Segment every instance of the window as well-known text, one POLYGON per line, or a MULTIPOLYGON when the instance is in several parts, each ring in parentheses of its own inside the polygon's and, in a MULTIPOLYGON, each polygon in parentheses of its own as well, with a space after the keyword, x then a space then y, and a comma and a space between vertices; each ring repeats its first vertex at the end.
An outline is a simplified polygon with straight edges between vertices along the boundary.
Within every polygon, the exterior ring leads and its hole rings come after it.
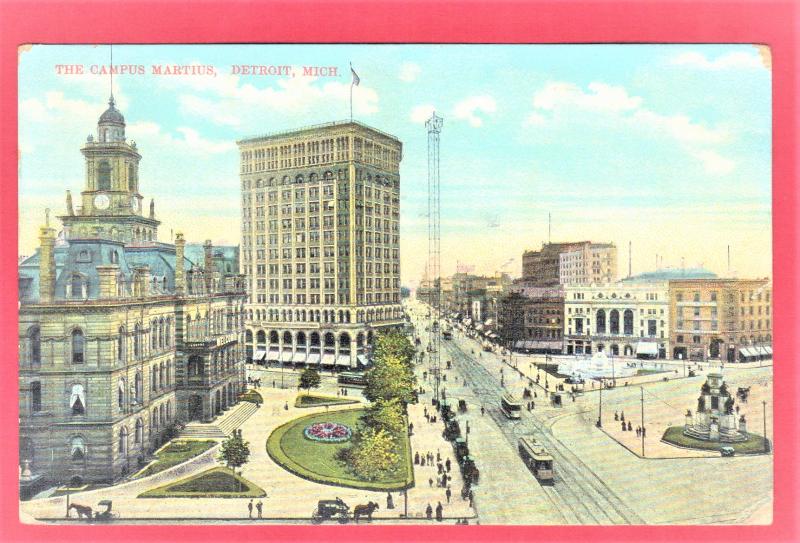
POLYGON ((39 327, 35 326, 29 330, 30 360, 31 365, 39 365, 41 362, 41 336, 39 327))
POLYGON ((97 175, 97 190, 111 190, 111 166, 107 160, 101 160, 98 166, 97 175))
POLYGON ((41 399, 41 384, 38 380, 31 383, 30 391, 31 395, 31 412, 34 413, 40 412, 42 408, 41 399))
POLYGON ((135 429, 135 443, 139 445, 142 441, 143 431, 143 423, 141 419, 137 419, 135 429))
POLYGON ((72 363, 77 364, 82 364, 84 361, 84 356, 85 342, 83 332, 79 329, 75 329, 72 333, 72 363))
POLYGON ((124 401, 125 387, 125 383, 124 379, 120 379, 118 383, 117 397, 117 401, 119 410, 124 410, 124 401))
POLYGON ((76 273, 72 275, 70 283, 71 294, 71 298, 76 299, 80 299, 84 298, 84 284, 83 277, 79 274, 76 273))
POLYGON ((85 415, 85 395, 83 386, 79 384, 76 384, 72 386, 70 397, 70 407, 72 411, 72 415, 85 415))

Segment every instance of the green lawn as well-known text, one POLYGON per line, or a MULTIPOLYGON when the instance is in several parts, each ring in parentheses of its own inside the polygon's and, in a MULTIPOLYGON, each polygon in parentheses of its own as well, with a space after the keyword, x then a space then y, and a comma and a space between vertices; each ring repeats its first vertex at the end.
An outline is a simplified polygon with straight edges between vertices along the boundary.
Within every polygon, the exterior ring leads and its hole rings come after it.
POLYGON ((717 451, 724 446, 729 446, 733 448, 737 454, 755 454, 764 453, 764 440, 762 436, 753 433, 749 433, 749 440, 738 443, 724 443, 699 440, 683 434, 683 426, 674 426, 667 429, 662 437, 662 441, 682 447, 713 451, 717 451))
POLYGON ((138 496, 139 498, 200 497, 206 498, 213 497, 253 498, 266 496, 265 491, 253 483, 223 467, 215 467, 196 475, 149 490, 138 496))
POLYGON ((351 445, 351 442, 337 443, 322 443, 309 440, 303 434, 304 429, 310 424, 327 421, 345 424, 354 431, 360 417, 364 414, 364 409, 349 409, 309 415, 291 421, 277 428, 269 437, 266 444, 268 454, 277 463, 289 471, 301 477, 324 484, 370 490, 399 490, 413 486, 413 470, 408 437, 405 433, 400 437, 401 451, 401 463, 396 470, 387 473, 378 481, 367 481, 350 472, 345 464, 335 458, 338 451, 351 445))
POLYGON ((359 403, 358 400, 347 399, 342 397, 307 394, 302 394, 297 397, 294 405, 298 408, 302 408, 315 407, 329 405, 342 405, 359 403))
POLYGON ((217 444, 217 442, 212 440, 174 440, 160 449, 156 454, 157 459, 139 472, 135 474, 133 478, 140 478, 154 474, 186 461, 201 454, 217 444))
POLYGON ((239 399, 242 401, 248 401, 252 403, 263 403, 263 399, 260 393, 254 390, 249 390, 244 393, 239 395, 239 399))

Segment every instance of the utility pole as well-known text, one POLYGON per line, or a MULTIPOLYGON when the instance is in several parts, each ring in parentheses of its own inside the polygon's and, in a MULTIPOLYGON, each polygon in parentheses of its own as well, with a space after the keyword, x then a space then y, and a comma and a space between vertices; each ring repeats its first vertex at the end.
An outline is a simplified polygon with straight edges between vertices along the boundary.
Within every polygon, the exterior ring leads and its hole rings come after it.
POLYGON ((767 437, 766 424, 766 401, 762 399, 763 413, 763 427, 764 443, 764 447, 765 453, 770 452, 770 448, 769 441, 767 437))
POLYGON ((642 442, 642 457, 645 457, 645 435, 646 429, 645 431, 644 412, 644 406, 643 387, 640 386, 641 396, 641 410, 642 430, 641 434, 642 442))
POLYGON ((600 384, 599 405, 598 418, 596 424, 597 428, 602 428, 602 396, 603 384, 604 382, 602 376, 600 379, 600 384))

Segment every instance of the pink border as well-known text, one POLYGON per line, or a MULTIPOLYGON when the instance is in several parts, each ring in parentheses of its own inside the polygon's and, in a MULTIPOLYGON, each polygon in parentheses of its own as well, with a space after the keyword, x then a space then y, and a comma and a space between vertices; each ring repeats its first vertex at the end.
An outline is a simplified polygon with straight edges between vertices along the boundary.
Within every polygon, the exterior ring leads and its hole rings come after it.
POLYGON ((773 69, 774 255, 781 257, 774 269, 774 350, 777 362, 774 397, 785 404, 775 412, 775 431, 782 436, 775 450, 775 522, 769 527, 486 527, 425 526, 371 527, 326 526, 323 530, 312 527, 184 526, 173 528, 154 526, 62 527, 21 525, 17 518, 16 473, 16 402, 5 402, 0 421, 10 437, 0 449, 0 538, 7 541, 46 540, 126 541, 191 539, 195 541, 283 539, 321 541, 344 537, 357 542, 377 539, 509 541, 539 538, 547 540, 668 541, 677 540, 796 541, 800 536, 795 518, 797 483, 796 462, 800 441, 797 429, 798 378, 792 333, 797 299, 797 244, 796 127, 797 59, 798 41, 796 5, 790 1, 729 0, 628 2, 620 1, 528 2, 493 2, 459 3, 449 0, 431 4, 406 0, 398 2, 319 1, 314 3, 285 2, 173 2, 166 0, 130 0, 126 3, 93 0, 32 3, 12 0, 0 6, 0 78, 2 149, 0 172, 4 192, 0 204, 0 246, 5 264, 0 272, 4 293, 0 305, 5 331, 0 338, 2 398, 15 397, 17 380, 15 324, 17 316, 16 286, 17 236, 16 160, 17 106, 17 44, 50 43, 315 42, 728 42, 765 43, 772 47, 773 69))

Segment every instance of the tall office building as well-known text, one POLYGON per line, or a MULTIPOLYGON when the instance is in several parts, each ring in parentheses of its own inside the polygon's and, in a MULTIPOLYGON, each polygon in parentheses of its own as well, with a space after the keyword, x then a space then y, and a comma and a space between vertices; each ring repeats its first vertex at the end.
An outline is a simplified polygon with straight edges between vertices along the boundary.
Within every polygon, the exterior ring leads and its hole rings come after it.
POLYGON ((246 339, 247 352, 258 362, 353 367, 367 363, 370 344, 376 330, 401 324, 399 238, 399 167, 403 146, 397 138, 357 122, 343 121, 239 140, 242 199, 242 271, 246 274, 250 293, 246 339))
POLYGON ((524 251, 522 258, 522 281, 529 286, 549 287, 563 285, 580 285, 603 284, 615 281, 617 277, 617 255, 616 246, 612 243, 593 243, 589 241, 556 243, 544 243, 540 251, 524 251))

